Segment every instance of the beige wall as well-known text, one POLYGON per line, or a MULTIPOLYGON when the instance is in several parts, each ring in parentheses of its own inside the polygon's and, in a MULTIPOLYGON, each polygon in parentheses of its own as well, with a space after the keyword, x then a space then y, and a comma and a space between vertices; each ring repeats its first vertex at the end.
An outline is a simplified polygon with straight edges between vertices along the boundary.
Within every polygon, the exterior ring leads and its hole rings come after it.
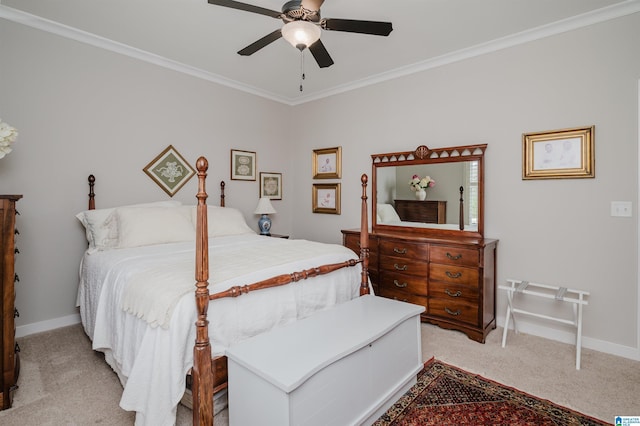
MULTIPOLYGON (((22 327, 76 315, 75 300, 78 264, 85 244, 81 229, 73 215, 86 206, 86 175, 97 175, 98 205, 109 205, 168 198, 140 169, 171 143, 189 160, 205 154, 211 163, 210 193, 216 202, 217 182, 224 178, 228 183, 228 205, 238 206, 252 225, 258 184, 228 180, 229 148, 257 151, 259 171, 283 172, 284 200, 275 202, 274 231, 322 241, 341 242, 340 229, 358 226, 360 174, 370 172, 370 153, 411 150, 422 143, 432 147, 486 143, 486 236, 499 239, 498 281, 517 278, 581 288, 593 293, 584 318, 585 345, 628 356, 638 356, 638 87, 640 59, 636 41, 640 38, 640 14, 636 14, 295 107, 289 107, 0 19, 0 116, 21 131, 14 152, 0 162, 0 193, 22 193, 19 270, 21 278, 17 299, 22 327), (588 125, 596 125, 596 179, 521 181, 521 133, 588 125), (311 214, 311 149, 343 146, 342 215, 311 214), (633 201, 634 218, 618 218, 609 216, 610 201, 633 201), (304 137, 285 133, 279 123, 304 119, 304 137)), ((191 181, 175 197, 185 202, 192 202, 196 181, 191 181)), ((539 322, 538 334, 565 338, 551 327, 539 322)), ((502 319, 505 299, 499 297, 498 316, 502 319)))
MULTIPOLYGON (((17 267, 20 277, 16 302, 21 314, 17 321, 18 327, 77 314, 75 303, 80 258, 86 245, 81 225, 73 215, 87 207, 87 175, 96 175, 97 207, 170 198, 141 170, 166 147, 171 144, 193 165, 198 156, 205 155, 209 161, 209 203, 218 204, 218 183, 227 180, 227 204, 242 209, 249 224, 257 226, 257 217, 252 214, 258 199, 258 182, 229 181, 230 148, 256 151, 258 170, 283 172, 284 194, 290 193, 290 166, 281 153, 287 151, 286 138, 279 124, 289 107, 123 56, 6 21, 0 19, 0 117, 18 129, 19 136, 11 154, 0 161, 0 193, 19 193, 25 196, 18 204, 20 237, 17 267)), ((275 202, 274 229, 285 234, 291 230, 292 196, 275 202)), ((194 204, 198 185, 194 177, 173 198, 194 204)))

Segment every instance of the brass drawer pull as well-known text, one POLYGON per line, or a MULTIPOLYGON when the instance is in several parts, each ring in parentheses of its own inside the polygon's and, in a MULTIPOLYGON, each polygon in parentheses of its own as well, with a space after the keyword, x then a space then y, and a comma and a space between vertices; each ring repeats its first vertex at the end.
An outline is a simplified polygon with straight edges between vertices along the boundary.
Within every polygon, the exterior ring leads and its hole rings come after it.
POLYGON ((446 254, 446 256, 451 260, 460 260, 462 258, 462 254, 455 255, 451 255, 448 251, 446 254))
POLYGON ((453 297, 460 297, 462 295, 461 291, 456 291, 455 293, 450 291, 449 289, 445 289, 445 293, 450 296, 453 297))
POLYGON ((445 274, 450 278, 455 278, 453 279, 459 278, 463 275, 462 274, 461 272, 452 273, 448 271, 446 271, 445 274))
POLYGON ((447 313, 454 316, 458 316, 462 313, 461 312, 459 309, 455 311, 450 310, 450 309, 446 307, 444 308, 447 313))
POLYGON ((406 254, 407 252, 407 248, 399 249, 396 247, 394 247, 393 250, 395 253, 400 254, 406 254))
POLYGON ((394 263, 394 268, 399 271, 405 271, 409 268, 408 267, 407 265, 400 266, 396 263, 394 263))
POLYGON ((394 285, 399 288, 405 288, 409 285, 406 282, 402 283, 401 283, 394 279, 394 285))

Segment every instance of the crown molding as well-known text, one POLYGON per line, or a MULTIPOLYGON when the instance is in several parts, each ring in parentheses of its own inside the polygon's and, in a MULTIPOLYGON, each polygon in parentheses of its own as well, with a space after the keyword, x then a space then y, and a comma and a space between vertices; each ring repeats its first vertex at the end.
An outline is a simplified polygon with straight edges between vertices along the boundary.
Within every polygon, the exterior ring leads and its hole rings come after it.
POLYGON ((283 96, 249 85, 182 63, 109 39, 69 26, 9 7, 0 4, 0 18, 4 19, 117 53, 241 91, 292 106, 299 105, 349 91, 435 68, 555 35, 640 12, 640 0, 627 0, 623 2, 497 39, 426 60, 311 94, 293 98, 283 96))
POLYGON ((282 103, 289 104, 289 99, 273 93, 194 67, 107 38, 50 20, 9 7, 0 4, 0 18, 4 19, 79 42, 120 54, 205 80, 282 103))
POLYGON ((369 77, 332 88, 303 97, 290 100, 293 105, 301 104, 364 87, 439 67, 494 52, 577 29, 640 12, 640 0, 627 0, 627 1, 538 27, 493 40, 413 64, 395 69, 369 77))

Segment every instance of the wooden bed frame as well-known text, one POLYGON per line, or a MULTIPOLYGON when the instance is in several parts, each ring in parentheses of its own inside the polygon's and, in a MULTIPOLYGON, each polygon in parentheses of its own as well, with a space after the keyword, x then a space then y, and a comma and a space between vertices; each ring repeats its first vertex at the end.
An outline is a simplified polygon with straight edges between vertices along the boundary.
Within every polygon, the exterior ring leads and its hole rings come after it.
MULTIPOLYGON (((354 259, 339 263, 323 265, 305 270, 277 276, 251 284, 232 287, 222 292, 210 294, 208 289, 209 269, 207 207, 206 179, 208 167, 208 162, 205 157, 199 157, 196 163, 198 180, 196 232, 195 273, 196 284, 195 299, 198 317, 196 324, 196 339, 194 347, 194 364, 191 372, 193 421, 193 425, 213 425, 214 416, 213 401, 214 393, 227 388, 227 356, 212 357, 208 329, 209 322, 207 316, 210 301, 228 297, 237 297, 250 292, 285 285, 309 278, 330 273, 343 268, 362 264, 360 295, 369 294, 368 270, 369 252, 368 211, 366 194, 368 178, 364 173, 361 178, 362 191, 361 200, 360 252, 358 261, 354 259)), ((88 177, 90 191, 89 196, 89 209, 95 209, 94 175, 88 177)), ((221 182, 220 206, 225 208, 224 181, 221 182)))

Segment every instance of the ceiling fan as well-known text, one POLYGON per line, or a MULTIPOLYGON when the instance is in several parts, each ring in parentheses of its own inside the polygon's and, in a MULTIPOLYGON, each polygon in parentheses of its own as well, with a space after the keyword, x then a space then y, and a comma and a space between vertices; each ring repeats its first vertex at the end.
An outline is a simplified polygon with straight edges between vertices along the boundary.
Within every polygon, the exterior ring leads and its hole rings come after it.
POLYGON ((301 51, 307 47, 321 68, 328 67, 334 64, 334 62, 320 39, 321 29, 384 36, 388 36, 392 29, 392 23, 387 22, 341 19, 321 18, 320 9, 325 0, 295 0, 287 1, 282 7, 281 12, 276 11, 232 0, 208 0, 209 4, 222 6, 264 15, 282 20, 285 25, 242 49, 237 53, 244 56, 249 56, 282 37, 301 51))

